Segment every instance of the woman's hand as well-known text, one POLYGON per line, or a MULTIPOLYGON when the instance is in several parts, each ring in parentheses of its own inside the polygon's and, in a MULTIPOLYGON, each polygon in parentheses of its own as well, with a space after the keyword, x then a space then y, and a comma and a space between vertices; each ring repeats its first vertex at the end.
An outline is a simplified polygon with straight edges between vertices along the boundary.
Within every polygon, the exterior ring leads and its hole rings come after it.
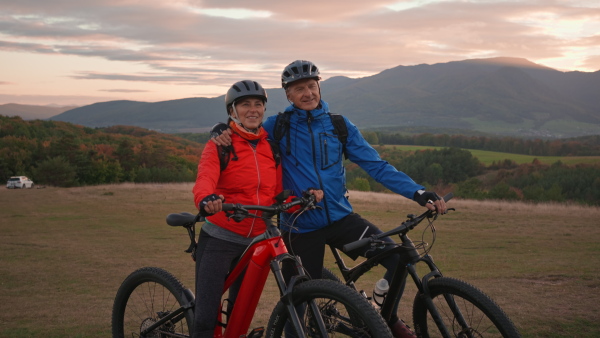
POLYGON ((222 204, 225 199, 223 195, 212 194, 207 196, 201 201, 199 206, 203 216, 210 216, 222 211, 222 204))

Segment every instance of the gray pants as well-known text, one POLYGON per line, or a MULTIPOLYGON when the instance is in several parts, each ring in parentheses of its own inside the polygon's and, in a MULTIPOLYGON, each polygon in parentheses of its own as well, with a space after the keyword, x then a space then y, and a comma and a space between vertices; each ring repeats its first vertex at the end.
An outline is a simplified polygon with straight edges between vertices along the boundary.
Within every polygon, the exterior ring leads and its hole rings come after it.
MULTIPOLYGON (((231 268, 247 247, 247 246, 219 239, 212 237, 205 232, 201 230, 196 251, 196 271, 195 312, 192 338, 212 338, 214 334, 214 330, 217 323, 217 317, 220 310, 221 302, 221 297, 227 275, 231 268)), ((241 277, 230 287, 228 299, 230 306, 235 301, 240 285, 241 277)))

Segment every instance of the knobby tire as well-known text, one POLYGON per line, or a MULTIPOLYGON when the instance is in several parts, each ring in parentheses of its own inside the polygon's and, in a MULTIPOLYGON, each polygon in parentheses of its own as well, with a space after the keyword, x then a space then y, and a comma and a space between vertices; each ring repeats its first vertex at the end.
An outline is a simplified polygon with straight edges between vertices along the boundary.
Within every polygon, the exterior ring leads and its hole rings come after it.
MULTIPOLYGON (((463 281, 447 277, 441 277, 429 281, 429 289, 431 298, 449 332, 451 337, 511 337, 520 337, 520 334, 512 322, 499 306, 488 296, 475 287, 463 281), (462 328, 457 321, 444 295, 451 295, 469 326, 468 328, 462 328)), ((418 338, 443 337, 430 314, 423 296, 417 294, 414 300, 413 313, 414 328, 418 338)))
MULTIPOLYGON (((179 280, 170 273, 160 268, 152 267, 145 267, 135 271, 126 278, 120 287, 114 301, 112 317, 112 329, 113 337, 139 337, 142 328, 146 328, 158 321, 158 319, 178 309, 189 302, 191 296, 185 297, 186 289, 179 280)), ((176 322, 170 322, 160 327, 161 332, 153 332, 147 337, 161 337, 176 334, 189 337, 193 322, 193 310, 189 309, 176 318, 176 322)))
MULTIPOLYGON (((301 306, 311 300, 316 301, 326 326, 329 337, 391 337, 391 333, 387 325, 378 312, 364 297, 346 285, 334 281, 321 279, 306 281, 294 287, 292 298, 296 307, 306 309, 300 319, 305 327, 305 334, 310 337, 318 333, 318 329, 314 329, 314 323, 309 308, 301 306)), ((268 323, 266 334, 267 338, 276 338, 283 337, 288 315, 287 309, 283 302, 279 301, 274 310, 268 323)))

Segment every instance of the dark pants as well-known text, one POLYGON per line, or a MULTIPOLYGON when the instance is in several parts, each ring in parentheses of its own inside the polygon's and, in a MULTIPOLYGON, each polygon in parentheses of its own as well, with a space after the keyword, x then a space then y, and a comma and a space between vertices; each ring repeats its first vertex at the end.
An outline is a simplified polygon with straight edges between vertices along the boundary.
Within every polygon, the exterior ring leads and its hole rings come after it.
MULTIPOLYGON (((198 338, 203 337, 212 338, 217 321, 218 312, 220 311, 221 299, 226 277, 232 266, 244 251, 247 246, 222 240, 212 237, 201 230, 196 251, 196 269, 195 312, 192 338, 198 338)), ((240 286, 242 276, 229 288, 229 304, 233 304, 237 296, 240 286)))
MULTIPOLYGON (((359 239, 368 237, 374 234, 383 233, 377 227, 356 213, 352 213, 347 216, 322 229, 306 233, 284 233, 282 236, 290 253, 299 256, 308 275, 313 279, 320 279, 322 276, 323 263, 326 245, 331 245, 341 251, 344 245, 350 243, 359 239)), ((390 284, 394 273, 401 261, 400 253, 385 258, 381 263, 387 270, 384 277, 390 284)), ((369 247, 361 248, 345 253, 354 260, 360 256, 369 258, 392 247, 387 246, 386 247, 374 250, 369 247)), ((296 273, 290 265, 285 265, 283 269, 284 276, 287 282, 296 273)), ((397 299, 393 313, 397 313, 397 309, 400 298, 397 299)), ((393 244, 392 238, 386 237, 382 239, 393 244)), ((398 318, 394 316, 393 321, 398 318)))

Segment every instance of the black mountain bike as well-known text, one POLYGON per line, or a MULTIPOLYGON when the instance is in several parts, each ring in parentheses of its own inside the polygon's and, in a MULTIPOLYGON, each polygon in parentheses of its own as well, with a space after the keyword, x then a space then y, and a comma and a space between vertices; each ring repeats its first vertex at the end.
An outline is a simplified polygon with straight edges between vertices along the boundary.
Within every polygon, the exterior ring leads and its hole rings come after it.
MULTIPOLYGON (((283 337, 286 325, 299 337, 318 337, 337 336, 360 337, 391 337, 391 333, 382 318, 367 300, 345 285, 327 280, 308 280, 298 258, 289 254, 278 229, 270 220, 273 216, 297 205, 303 206, 302 212, 314 207, 314 196, 307 196, 288 203, 282 203, 287 197, 280 195, 277 203, 270 206, 223 204, 223 210, 228 212, 233 222, 249 217, 259 217, 249 211, 259 210, 268 228, 249 245, 227 277, 223 293, 244 273, 239 293, 234 304, 223 303, 213 337, 236 338, 258 338, 264 334, 268 337, 283 337), (281 297, 273 311, 267 329, 256 328, 248 332, 265 283, 270 272, 274 275, 281 297), (281 263, 290 259, 297 268, 297 274, 286 285, 281 270, 281 263)), ((165 270, 153 266, 136 270, 127 277, 120 287, 115 298, 112 316, 113 337, 189 337, 193 326, 195 296, 191 290, 185 288, 178 279, 165 270)), ((172 226, 179 226, 187 228, 191 243, 187 251, 191 253, 195 247, 195 223, 203 219, 198 215, 182 213, 168 215, 167 223, 172 226)))
MULTIPOLYGON (((392 230, 347 244, 342 249, 346 252, 369 245, 374 248, 391 244, 380 239, 384 237, 398 235, 400 240, 393 248, 366 260, 352 268, 346 266, 338 250, 330 246, 332 252, 346 284, 356 289, 354 283, 365 273, 377 265, 385 258, 393 254, 400 253, 404 260, 393 277, 388 292, 383 301, 380 312, 385 321, 389 321, 397 298, 402 296, 401 292, 409 275, 418 290, 413 302, 413 321, 415 332, 419 337, 459 337, 463 338, 480 337, 520 337, 519 332, 507 315, 492 299, 477 288, 461 280, 443 276, 428 253, 431 248, 429 246, 422 255, 407 234, 425 219, 435 236, 435 229, 433 224, 439 215, 434 211, 429 210, 418 216, 412 214, 399 226, 392 230), (430 272, 421 277, 418 273, 416 266, 419 262, 426 264, 430 272)), ((339 280, 330 270, 323 268, 323 278, 339 280)), ((446 202, 453 197, 451 193, 443 197, 446 202)), ((456 210, 450 207, 449 211, 456 210)), ((365 298, 365 293, 361 291, 365 298)))

